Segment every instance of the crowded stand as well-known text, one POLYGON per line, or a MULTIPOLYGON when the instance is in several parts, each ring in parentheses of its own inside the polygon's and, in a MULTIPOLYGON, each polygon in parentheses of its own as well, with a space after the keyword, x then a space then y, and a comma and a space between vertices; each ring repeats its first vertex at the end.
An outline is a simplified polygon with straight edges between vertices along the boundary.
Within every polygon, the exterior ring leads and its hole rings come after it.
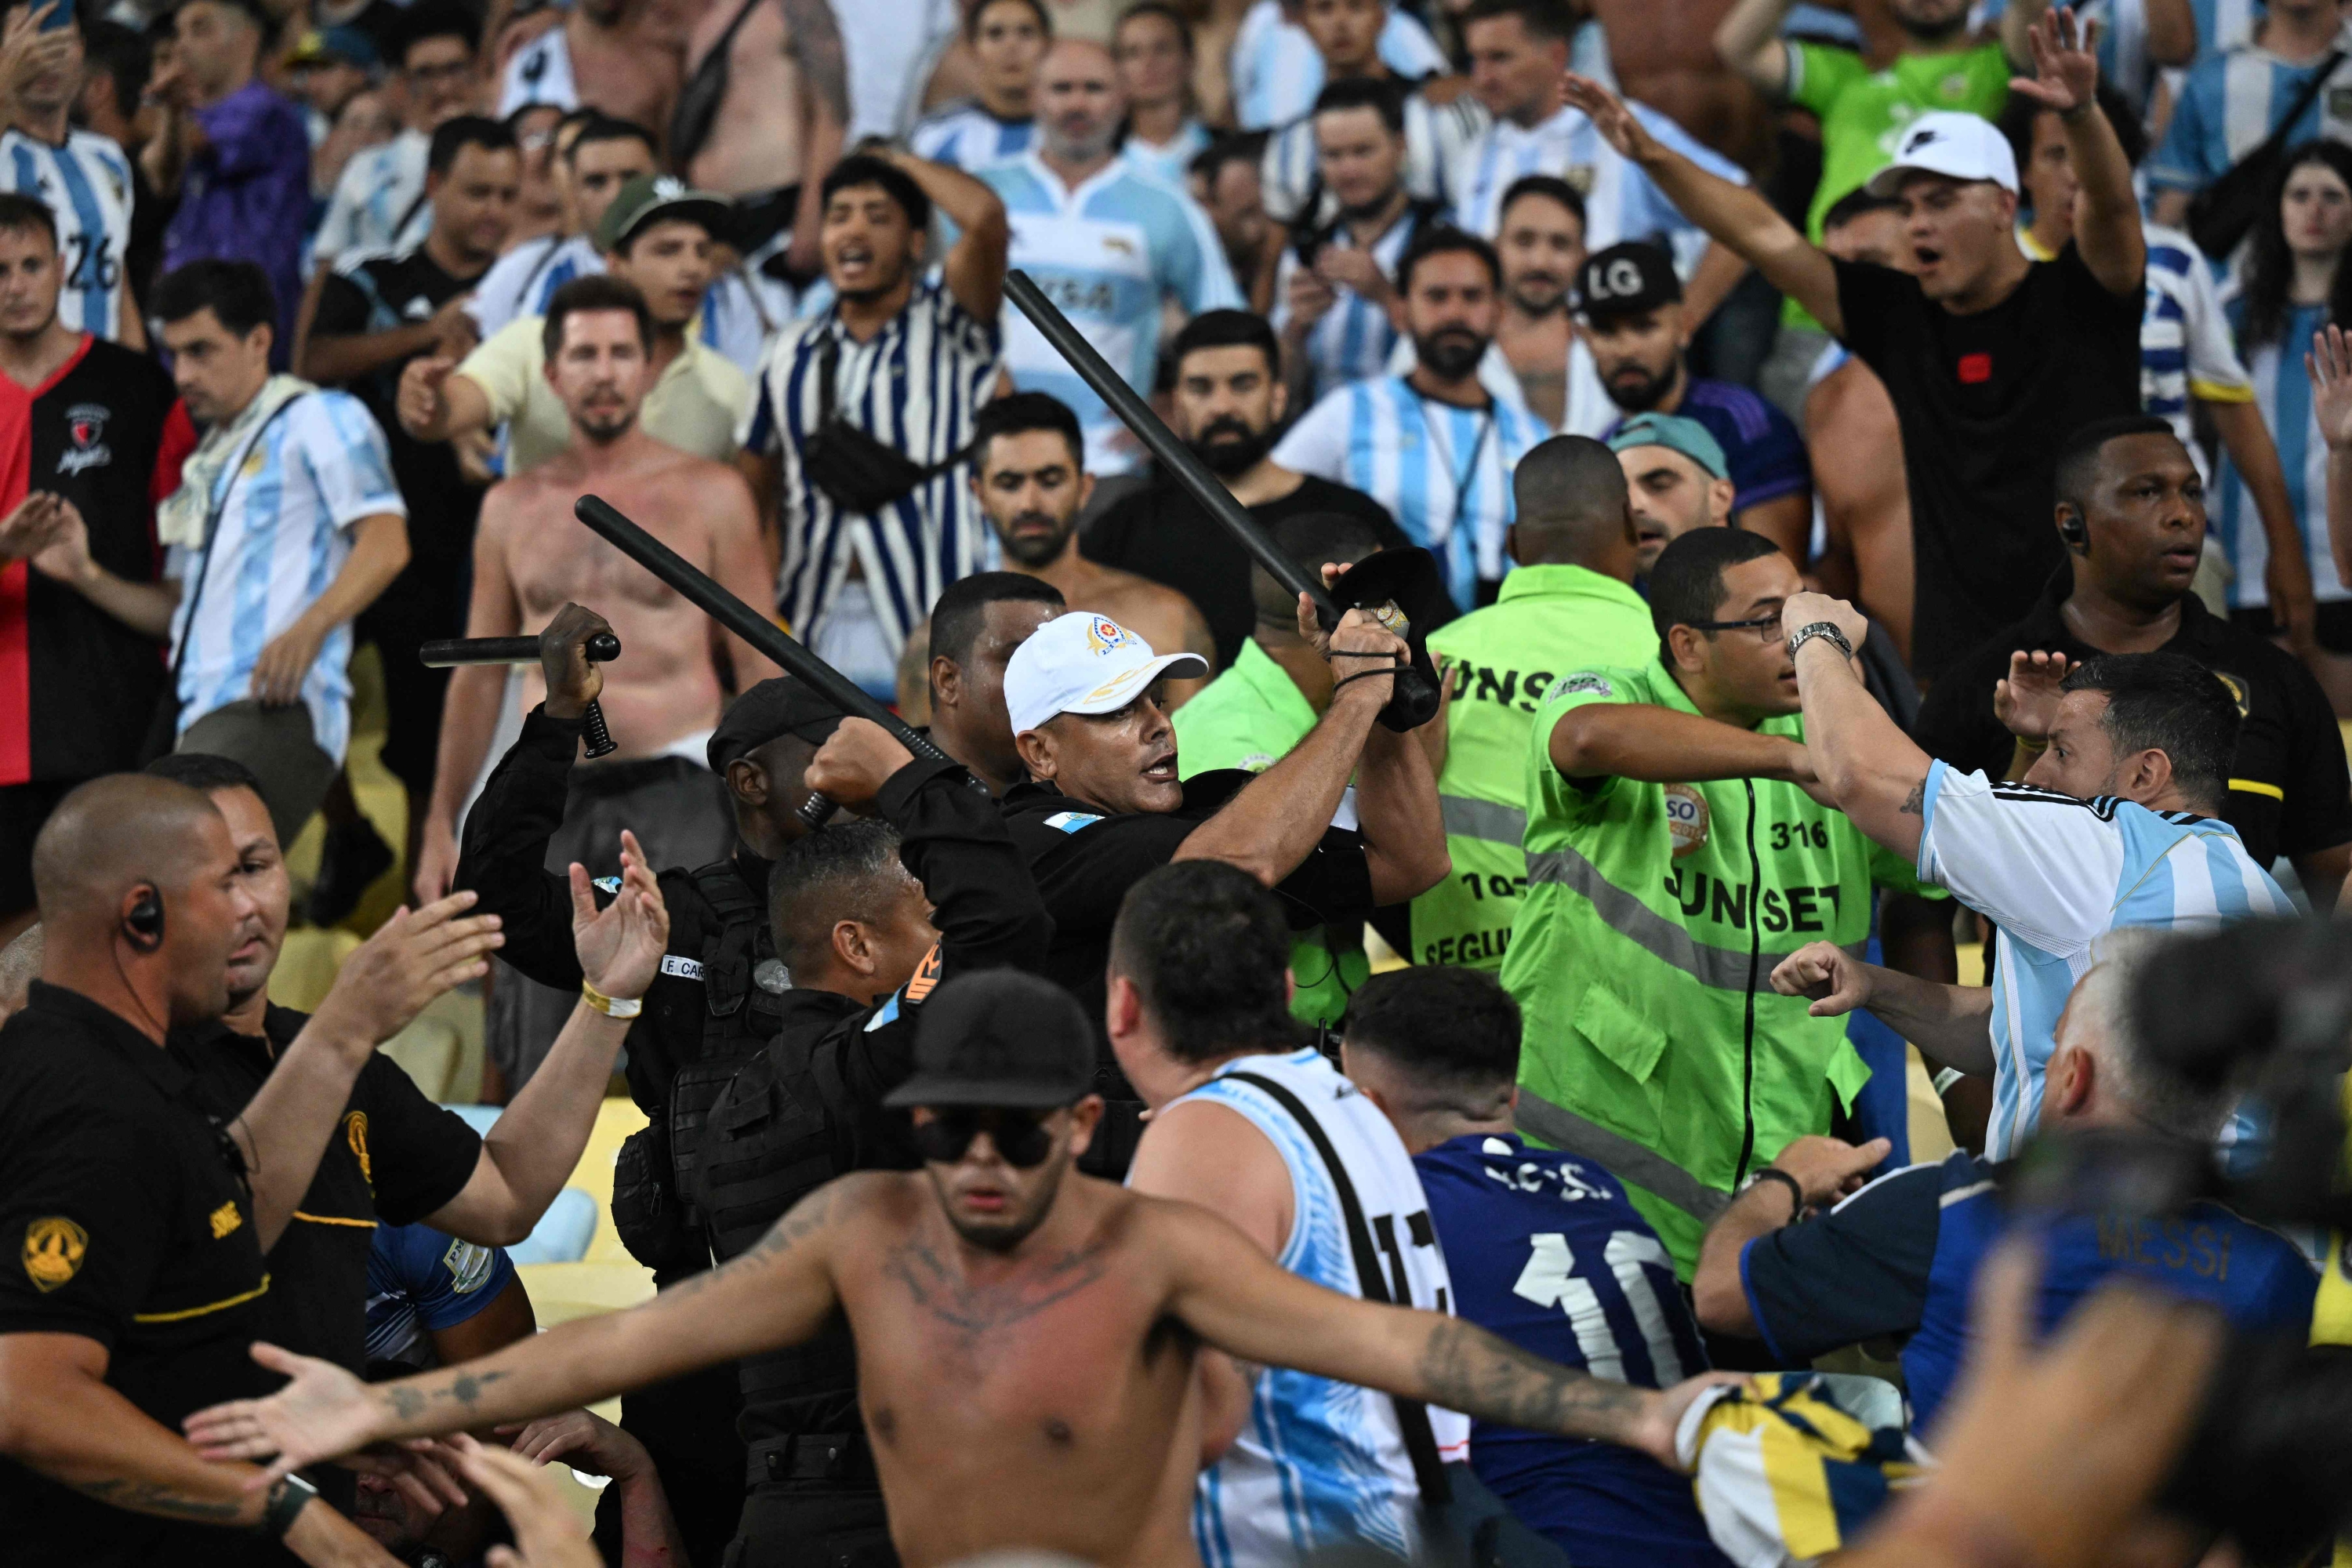
POLYGON ((941 1568, 969 1563, 1145 1568, 2301 1568, 2352 1557, 2352 927, 2337 923, 2352 832, 2352 9, 2321 0, 0 0, 0 1563, 29 1568, 941 1568))

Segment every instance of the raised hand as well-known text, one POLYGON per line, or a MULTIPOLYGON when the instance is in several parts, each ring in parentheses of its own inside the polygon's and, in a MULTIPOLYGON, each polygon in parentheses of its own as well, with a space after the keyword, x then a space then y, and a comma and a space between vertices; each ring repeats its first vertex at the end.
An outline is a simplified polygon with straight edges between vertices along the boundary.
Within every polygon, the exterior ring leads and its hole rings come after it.
POLYGON ((313 1025, 330 1030, 330 1036, 373 1048, 405 1026, 429 1002, 457 984, 487 973, 487 954, 504 943, 498 915, 463 916, 478 900, 472 890, 463 890, 415 910, 403 907, 344 961, 334 984, 314 1016, 313 1025))
POLYGON ((1641 164, 1664 150, 1617 94, 1594 79, 1569 71, 1562 78, 1562 93, 1568 102, 1586 114, 1605 141, 1621 154, 1641 164))
POLYGON ((1833 942, 1814 941, 1783 959, 1771 972, 1769 982, 1779 994, 1813 998, 1808 1013, 1816 1017, 1842 1016, 1866 1005, 1872 993, 1868 967, 1833 942))
POLYGON ((292 1470, 363 1450, 383 1435, 379 1424, 388 1408, 363 1382, 337 1365, 257 1341, 250 1352, 254 1362, 291 1380, 267 1398, 230 1402, 196 1412, 183 1422, 184 1434, 205 1459, 265 1463, 265 1470, 247 1483, 247 1490, 261 1490, 292 1470))
POLYGON ((2072 667, 2064 654, 2020 650, 2012 652, 2008 677, 1995 683, 1994 713, 2013 736, 2030 742, 2045 742, 2054 725, 2063 694, 2062 684, 2072 667))
POLYGON ((2038 19, 2028 33, 2036 76, 2011 79, 2010 92, 2023 95, 2066 118, 2095 106, 2098 73, 2095 46, 2095 26, 2078 26, 2072 7, 2053 7, 2038 19))
POLYGON ((913 761, 912 754, 892 734, 869 720, 853 716, 844 718, 812 760, 803 775, 807 789, 821 794, 846 810, 863 813, 889 777, 913 761))
POLYGON ((633 832, 622 831, 622 888, 612 902, 601 910, 596 908, 590 876, 582 863, 572 862, 568 868, 572 904, 575 948, 586 983, 604 996, 624 1001, 640 998, 652 982, 667 947, 670 921, 656 879, 633 832))
POLYGON ((604 682, 601 666, 585 658, 585 645, 596 636, 613 631, 604 616, 569 601, 560 608, 539 635, 541 668, 547 687, 546 710, 552 718, 577 719, 600 694, 604 682))
POLYGON ((2342 328, 2332 324, 2314 335, 2311 353, 2305 356, 2305 368, 2313 384, 2313 410, 2326 444, 2335 450, 2352 447, 2352 343, 2342 328))
POLYGON ((1783 603, 1782 625, 1785 635, 1791 638, 1807 625, 1826 621, 1836 626, 1857 654, 1864 644, 1868 631, 1868 620, 1853 604, 1826 594, 1808 592, 1793 595, 1783 603))

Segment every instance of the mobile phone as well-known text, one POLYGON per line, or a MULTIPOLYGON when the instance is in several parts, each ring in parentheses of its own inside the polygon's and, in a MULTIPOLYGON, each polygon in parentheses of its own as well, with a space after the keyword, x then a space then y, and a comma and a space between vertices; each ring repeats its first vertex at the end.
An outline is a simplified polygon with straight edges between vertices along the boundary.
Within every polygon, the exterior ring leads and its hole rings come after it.
POLYGON ((73 26, 75 18, 73 0, 55 0, 39 24, 39 30, 46 32, 62 29, 73 26))

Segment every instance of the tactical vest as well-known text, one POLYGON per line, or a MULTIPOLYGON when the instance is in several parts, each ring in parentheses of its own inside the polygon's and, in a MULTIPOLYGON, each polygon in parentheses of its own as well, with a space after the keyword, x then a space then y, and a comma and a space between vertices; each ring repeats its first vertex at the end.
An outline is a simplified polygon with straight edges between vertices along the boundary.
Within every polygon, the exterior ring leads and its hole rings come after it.
MULTIPOLYGON (((824 1033, 798 1029, 778 1037, 751 1057, 711 1098, 700 1121, 696 1183, 684 1190, 702 1219, 716 1256, 723 1261, 748 1252, 800 1198, 857 1164, 859 1112, 840 1078, 833 1051, 812 1052, 824 1033)), ((749 1486, 778 1485, 831 1491, 866 1491, 877 1486, 857 1412, 855 1347, 846 1321, 836 1320, 815 1341, 742 1359, 737 1365, 745 1405, 740 1421, 749 1449, 749 1486)))
POLYGON ((665 1115, 626 1142, 617 1163, 613 1211, 616 1231, 634 1256, 656 1270, 694 1266, 708 1258, 710 1241, 704 1215, 694 1200, 710 1107, 738 1070, 779 1032, 782 991, 789 989, 789 974, 776 954, 766 910, 730 859, 691 872, 689 878, 715 917, 704 939, 701 957, 706 1002, 701 1050, 671 1079, 665 1115))

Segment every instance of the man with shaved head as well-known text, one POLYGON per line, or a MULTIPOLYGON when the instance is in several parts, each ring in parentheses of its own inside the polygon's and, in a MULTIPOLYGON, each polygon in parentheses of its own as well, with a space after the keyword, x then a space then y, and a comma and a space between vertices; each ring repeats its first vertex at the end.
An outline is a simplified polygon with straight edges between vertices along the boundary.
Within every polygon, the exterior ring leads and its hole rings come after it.
MULTIPOLYGON (((269 1193, 299 1192, 319 1155, 273 1136, 279 1112, 260 1101, 236 1133, 215 1126, 190 1062, 169 1032, 218 1018, 230 1003, 232 957, 259 936, 266 921, 225 819, 202 793, 160 778, 113 774, 79 786, 60 804, 34 845, 34 876, 42 918, 42 975, 0 1035, 0 1532, 12 1563, 205 1564, 384 1563, 379 1549, 297 1478, 250 1491, 251 1467, 205 1461, 176 1433, 183 1415, 230 1393, 257 1393, 272 1380, 246 1353, 274 1305, 263 1252, 292 1205, 271 1216, 269 1193)), ((479 927, 448 919, 470 896, 397 920, 346 963, 349 978, 320 1010, 324 1028, 372 1047, 455 980, 478 973, 479 927)))
POLYGON ((1532 716, 1559 673, 1640 664, 1650 658, 1656 642, 1647 605, 1633 588, 1637 546, 1627 482, 1616 455, 1595 439, 1562 435, 1539 443, 1520 460, 1512 477, 1517 518, 1506 532, 1506 549, 1517 568, 1504 578, 1497 601, 1430 634, 1426 646, 1445 670, 1446 706, 1426 732, 1433 737, 1452 875, 1412 900, 1411 956, 1414 963, 1498 970, 1526 883, 1524 776, 1532 716))
MULTIPOLYGON (((1012 225, 1010 265, 1024 268, 1139 393, 1153 388, 1163 301, 1173 299, 1186 316, 1243 303, 1213 226, 1189 196, 1118 160, 1117 138, 1127 110, 1111 55, 1100 43, 1064 38, 1045 54, 1033 95, 1039 140, 1027 153, 977 172, 1003 199, 1012 225)), ((1005 364, 1018 389, 1048 392, 1077 412, 1085 431, 1084 468, 1097 477, 1128 472, 1139 463, 1142 450, 1133 437, 1028 321, 1016 312, 1003 321, 1005 364)))

